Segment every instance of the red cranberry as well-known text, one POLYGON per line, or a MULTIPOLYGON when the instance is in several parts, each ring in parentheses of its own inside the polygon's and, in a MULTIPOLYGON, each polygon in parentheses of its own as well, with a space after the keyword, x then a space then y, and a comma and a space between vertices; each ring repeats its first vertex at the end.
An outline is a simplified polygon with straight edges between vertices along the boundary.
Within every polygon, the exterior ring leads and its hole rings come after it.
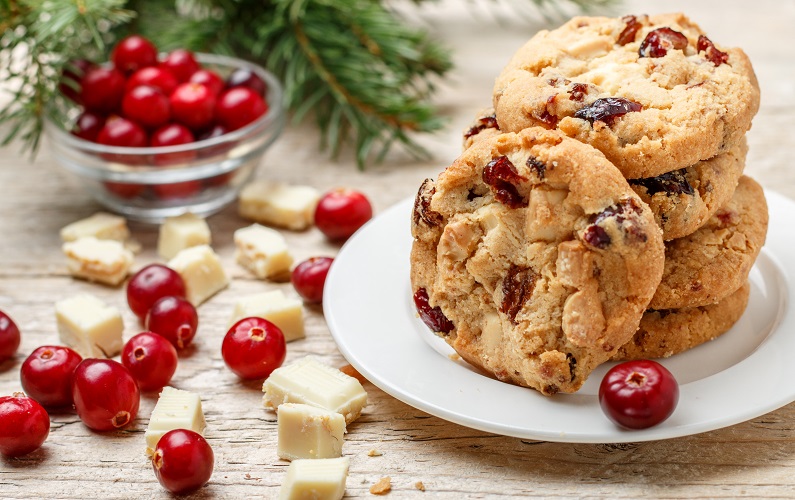
POLYGON ((229 132, 226 128, 219 124, 215 124, 211 128, 206 130, 197 136, 198 141, 210 139, 222 136, 229 132))
POLYGON ((50 426, 49 416, 45 409, 37 402, 21 393, 15 393, 13 396, 0 396, 0 454, 10 457, 19 457, 37 450, 48 437, 50 426))
POLYGON ((197 490, 209 481, 213 471, 214 463, 214 455, 212 449, 204 438, 199 434, 193 431, 184 429, 177 429, 168 432, 160 438, 151 459, 155 475, 163 488, 176 495, 186 494, 197 490))
POLYGON ((124 97, 122 103, 122 109, 125 117, 150 128, 160 127, 168 122, 170 118, 170 108, 169 99, 157 88, 145 85, 141 85, 133 88, 124 97))
POLYGON ((153 185, 152 188, 156 196, 162 200, 171 200, 188 198, 199 194, 202 189, 202 183, 198 180, 191 181, 186 181, 175 183, 161 184, 153 185))
POLYGON ((219 98, 216 111, 218 121, 229 130, 237 130, 253 122, 266 113, 268 109, 268 107, 264 100, 257 93, 246 87, 237 87, 226 91, 219 98))
POLYGON ((610 369, 602 380, 599 391, 599 402, 607 417, 616 424, 633 429, 644 429, 658 424, 667 419, 673 412, 678 402, 679 392, 678 384, 670 371, 658 363, 650 360, 641 360, 622 363, 610 369))
POLYGON ((117 69, 127 74, 132 73, 139 69, 157 64, 157 49, 150 41, 143 37, 138 35, 132 35, 121 40, 112 51, 111 59, 117 69))
POLYGON ((152 305, 161 298, 168 296, 172 296, 184 298, 186 294, 184 281, 178 273, 165 265, 157 264, 150 264, 134 274, 128 283, 126 292, 128 305, 134 314, 143 321, 152 305))
POLYGON ((662 27, 649 32, 641 44, 639 50, 639 56, 644 57, 658 58, 665 56, 669 50, 684 50, 688 45, 688 39, 684 34, 667 27, 662 27))
POLYGON ((157 300, 150 309, 146 317, 145 325, 148 330, 163 336, 167 339, 178 349, 182 349, 189 345, 194 337, 198 326, 198 315, 194 306, 184 298, 169 296, 157 300))
POLYGON ((172 94, 170 98, 172 110, 172 115, 177 122, 181 123, 194 130, 199 130, 203 129, 211 124, 215 115, 216 99, 211 90, 204 85, 193 83, 186 83, 178 86, 172 94))
POLYGON ((78 118, 76 121, 75 126, 71 133, 77 137, 87 141, 96 142, 99 133, 105 125, 105 118, 101 115, 88 111, 84 111, 78 118))
POLYGON ((113 117, 107 120, 97 137, 97 142, 104 145, 124 147, 143 147, 147 146, 148 141, 146 133, 143 128, 134 122, 125 118, 117 117, 113 117))
MULTIPOLYGON (((182 125, 173 123, 162 126, 151 135, 150 146, 154 147, 182 145, 194 142, 194 137, 190 130, 182 125)), ((190 150, 181 152, 158 154, 154 156, 154 162, 158 165, 170 165, 191 162, 196 156, 196 151, 190 150)))
POLYGON ((108 359, 85 359, 75 369, 72 382, 72 393, 76 410, 81 421, 90 428, 97 431, 108 431, 123 428, 134 420, 138 412, 140 400, 140 392, 135 380, 130 373, 121 363, 108 359))
POLYGON ((14 356, 19 346, 21 338, 19 329, 15 323, 7 314, 0 310, 0 364, 14 356))
POLYGON ((238 68, 229 75, 226 82, 226 87, 228 88, 245 87, 251 89, 261 97, 265 97, 266 87, 265 82, 254 72, 247 68, 238 68))
MULTIPOLYGON (((203 147, 198 153, 199 156, 205 158, 220 155, 231 149, 235 145, 228 143, 222 143, 208 147, 203 147)), ((228 133, 228 130, 220 124, 216 124, 197 136, 197 141, 212 139, 222 136, 228 133)), ((230 177, 231 172, 217 177, 223 177, 227 179, 230 177)))
POLYGON ((478 119, 478 123, 474 126, 469 129, 464 135, 465 139, 469 138, 478 134, 485 129, 492 128, 498 130, 500 130, 499 126, 496 119, 496 115, 489 115, 491 116, 482 117, 478 119))
POLYGON ((58 89, 65 96, 78 104, 82 104, 82 100, 80 95, 81 81, 85 74, 90 70, 97 66, 93 63, 84 59, 79 59, 68 62, 64 67, 58 89))
POLYGON ((497 200, 503 204, 511 208, 515 208, 527 206, 528 202, 521 196, 516 185, 525 180, 518 172, 510 160, 505 156, 501 156, 490 161, 484 168, 482 175, 483 182, 491 187, 497 200))
POLYGON ((704 52, 707 59, 716 66, 720 66, 720 65, 728 62, 728 53, 721 51, 715 47, 714 43, 709 38, 704 35, 700 35, 697 42, 697 48, 698 52, 704 52))
POLYGON ((131 199, 141 195, 145 190, 146 186, 140 184, 128 183, 122 183, 110 181, 104 181, 103 185, 110 194, 122 199, 131 199))
POLYGON ((414 294, 413 299, 417 310, 423 322, 434 332, 448 333, 454 329, 454 325, 444 314, 439 307, 431 307, 429 303, 429 297, 426 288, 419 288, 414 294))
POLYGON ((269 321, 258 317, 249 317, 239 321, 230 328, 225 337, 222 344, 222 356, 229 369, 240 377, 246 379, 263 379, 268 377, 272 371, 281 366, 286 356, 286 346, 283 333, 278 327, 269 321))
POLYGON ((621 98, 610 97, 597 99, 589 105, 582 108, 575 112, 574 117, 586 120, 592 125, 596 121, 601 121, 610 126, 615 122, 615 120, 630 112, 638 112, 642 110, 642 105, 636 102, 621 98))
POLYGON ((331 191, 322 196, 315 210, 314 219, 316 225, 330 240, 340 240, 347 239, 372 217, 372 208, 370 202, 362 193, 349 189, 339 188, 331 191))
POLYGON ((686 176, 686 169, 674 170, 676 171, 667 172, 655 177, 636 179, 629 179, 628 182, 632 185, 640 185, 646 188, 648 195, 653 195, 659 192, 670 194, 681 194, 694 195, 695 191, 686 176))
POLYGON ((178 362, 177 352, 173 345, 163 336, 149 332, 143 332, 131 338, 125 345, 121 355, 121 362, 129 371, 142 391, 151 391, 160 390, 169 383, 177 368, 178 362))
POLYGON ((32 398, 45 407, 51 408, 71 406, 73 402, 71 385, 73 371, 83 359, 78 353, 67 347, 59 346, 41 346, 32 352, 23 364, 20 373, 20 379, 23 390, 32 398))
POLYGON ((200 69, 199 63, 197 62, 193 53, 184 49, 176 49, 168 54, 165 59, 161 62, 159 67, 166 70, 175 76, 178 82, 182 83, 188 81, 192 74, 200 69))
POLYGON ((642 28, 642 24, 638 22, 636 16, 633 15, 623 16, 622 20, 626 23, 624 30, 618 35, 617 44, 621 46, 634 42, 637 32, 642 28))
POLYGON ((123 74, 117 70, 113 69, 98 67, 88 71, 81 81, 81 90, 80 97, 83 104, 87 110, 94 111, 101 114, 108 114, 119 110, 124 95, 125 81, 123 74))
POLYGON ((503 296, 500 307, 500 311, 508 315, 515 324, 516 322, 516 316, 523 309, 525 304, 532 296, 536 282, 539 276, 532 268, 522 267, 512 264, 503 280, 501 285, 503 296))
POLYGON ((173 91, 178 85, 176 78, 169 72, 159 67, 153 66, 140 69, 133 74, 128 80, 125 88, 126 92, 130 92, 134 88, 142 85, 146 85, 157 88, 166 96, 170 96, 173 91))
POLYGON ((298 264, 293 271, 291 277, 292 284, 298 293, 305 301, 309 302, 318 303, 322 302, 325 281, 333 259, 328 257, 312 257, 298 264))
POLYGON ((224 81, 218 74, 210 70, 200 69, 191 75, 188 81, 189 83, 193 83, 205 85, 215 96, 218 96, 224 88, 224 81))

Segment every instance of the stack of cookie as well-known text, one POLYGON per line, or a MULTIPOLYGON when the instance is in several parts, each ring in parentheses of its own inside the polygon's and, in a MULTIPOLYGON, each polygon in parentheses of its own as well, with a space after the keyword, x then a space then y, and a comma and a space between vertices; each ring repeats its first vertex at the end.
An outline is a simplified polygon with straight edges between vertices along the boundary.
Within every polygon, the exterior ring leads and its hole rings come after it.
POLYGON ((540 32, 515 54, 494 84, 493 108, 480 115, 464 135, 464 153, 434 181, 425 181, 418 194, 413 219, 412 284, 419 315, 467 360, 501 379, 550 393, 576 391, 594 367, 606 360, 671 356, 725 332, 740 318, 749 297, 748 275, 765 239, 768 213, 762 188, 743 173, 747 148, 744 136, 759 105, 759 90, 750 62, 741 49, 717 46, 687 17, 677 14, 616 18, 575 18, 556 30, 540 32))

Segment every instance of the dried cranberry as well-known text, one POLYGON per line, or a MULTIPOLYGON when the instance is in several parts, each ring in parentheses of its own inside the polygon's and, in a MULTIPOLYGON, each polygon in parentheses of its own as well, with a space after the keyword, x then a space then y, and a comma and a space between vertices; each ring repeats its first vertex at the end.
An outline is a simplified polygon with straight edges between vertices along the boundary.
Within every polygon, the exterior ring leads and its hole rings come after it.
POLYGON ((413 299, 418 312, 423 321, 432 331, 437 332, 448 333, 453 330, 454 326, 452 322, 446 317, 439 307, 431 307, 429 303, 429 297, 426 288, 419 288, 414 294, 413 299))
POLYGON ((537 176, 540 179, 544 179, 546 167, 546 164, 542 162, 536 158, 532 156, 530 156, 527 161, 526 164, 537 176))
POLYGON ((518 172, 509 159, 504 155, 490 161, 483 170, 482 178, 484 183, 490 186, 494 191, 495 198, 500 202, 512 208, 527 206, 527 202, 522 197, 519 193, 515 184, 525 180, 518 172))
POLYGON ((589 121, 592 126, 595 121, 601 121, 610 126, 614 123, 615 119, 619 118, 629 112, 639 112, 642 108, 641 104, 622 98, 608 97, 610 98, 601 98, 596 100, 591 104, 582 108, 576 112, 574 116, 589 121))
POLYGON ((503 280, 502 285, 503 298, 500 307, 500 311, 506 314, 515 322, 515 317, 521 310, 526 302, 532 295, 538 275, 530 268, 525 268, 512 264, 506 276, 503 280))
POLYGON ((619 225, 633 238, 639 241, 647 241, 647 236, 634 224, 625 225, 624 223, 632 217, 641 214, 642 208, 634 198, 629 198, 607 208, 601 212, 593 216, 591 223, 585 230, 583 234, 583 239, 590 245, 597 248, 605 248, 611 243, 611 239, 603 227, 599 226, 600 223, 610 217, 614 217, 619 225))
POLYGON ((478 124, 470 128, 464 135, 465 139, 467 139, 479 133, 485 129, 492 128, 498 130, 500 129, 496 119, 496 115, 489 115, 491 116, 482 117, 478 119, 478 124))
POLYGON ((420 187, 415 199, 413 216, 415 225, 418 225, 421 220, 430 226, 440 225, 443 219, 441 214, 430 209, 431 198, 436 192, 431 179, 426 179, 420 187))
POLYGON ((698 52, 705 52, 706 58, 716 66, 719 66, 728 61, 728 54, 717 49, 709 38, 704 35, 700 35, 697 42, 697 48, 698 52))
POLYGON ((641 45, 639 49, 639 56, 646 57, 656 58, 665 56, 669 50, 684 50, 688 45, 688 39, 684 34, 667 27, 663 27, 654 30, 648 33, 641 45))
POLYGON ((590 245, 597 248, 604 249, 611 243, 611 239, 605 230, 599 226, 594 224, 589 226, 588 226, 583 234, 583 239, 590 245))
POLYGON ((639 185, 645 187, 649 195, 653 195, 659 192, 663 192, 667 194, 681 194, 694 195, 694 190, 686 178, 686 169, 680 169, 662 174, 655 177, 629 180, 630 185, 639 185))
POLYGON ((617 45, 623 46, 634 41, 638 30, 643 26, 638 22, 636 16, 633 15, 623 16, 622 20, 626 23, 625 29, 620 34, 617 40, 617 45))
POLYGON ((584 97, 588 92, 588 85, 581 83, 574 83, 571 88, 568 92, 572 101, 581 102, 583 101, 584 97))
POLYGON ((557 95, 557 94, 550 96, 547 100, 545 108, 540 115, 536 114, 536 118, 550 128, 556 128, 559 118, 554 114, 549 112, 548 107, 554 105, 557 95))

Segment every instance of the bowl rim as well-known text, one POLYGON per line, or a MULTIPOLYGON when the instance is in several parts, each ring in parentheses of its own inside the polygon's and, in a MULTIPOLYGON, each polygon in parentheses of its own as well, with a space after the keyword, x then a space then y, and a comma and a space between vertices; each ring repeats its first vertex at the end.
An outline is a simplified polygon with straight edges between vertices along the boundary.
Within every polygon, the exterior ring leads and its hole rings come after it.
MULTIPOLYGON (((268 105, 268 110, 265 114, 249 124, 241 128, 216 137, 179 145, 169 146, 126 147, 105 145, 85 140, 71 134, 63 126, 52 119, 51 113, 45 113, 45 131, 52 139, 73 148, 92 153, 111 154, 123 156, 138 156, 155 155, 193 151, 231 143, 236 143, 246 138, 252 132, 259 128, 267 129, 273 125, 280 125, 284 114, 283 91, 280 81, 270 72, 257 64, 246 60, 218 54, 200 53, 193 53, 201 64, 213 64, 219 66, 232 66, 237 69, 245 68, 254 72, 266 82, 266 94, 265 98, 268 105)), ((130 170, 136 167, 144 169, 152 167, 144 165, 129 165, 130 170)), ((176 166, 176 168, 190 168, 191 164, 187 166, 176 166)))

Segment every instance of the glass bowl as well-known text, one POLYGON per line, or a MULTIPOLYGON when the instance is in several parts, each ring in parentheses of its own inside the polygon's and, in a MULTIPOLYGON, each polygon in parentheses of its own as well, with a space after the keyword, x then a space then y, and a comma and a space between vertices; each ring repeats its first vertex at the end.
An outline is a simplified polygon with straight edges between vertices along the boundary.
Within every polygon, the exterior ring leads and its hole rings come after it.
POLYGON ((235 69, 246 68, 258 75, 267 86, 265 99, 269 107, 265 114, 245 127, 217 137, 177 146, 135 148, 108 146, 84 140, 69 133, 82 110, 79 106, 65 98, 56 99, 45 121, 45 131, 52 154, 56 161, 79 178, 88 192, 100 203, 109 209, 132 219, 148 222, 158 222, 167 217, 189 212, 202 216, 206 216, 218 211, 235 200, 240 189, 253 175, 267 149, 281 133, 285 120, 281 85, 271 73, 256 65, 240 59, 210 54, 195 54, 202 67, 216 72, 224 79, 235 69))

